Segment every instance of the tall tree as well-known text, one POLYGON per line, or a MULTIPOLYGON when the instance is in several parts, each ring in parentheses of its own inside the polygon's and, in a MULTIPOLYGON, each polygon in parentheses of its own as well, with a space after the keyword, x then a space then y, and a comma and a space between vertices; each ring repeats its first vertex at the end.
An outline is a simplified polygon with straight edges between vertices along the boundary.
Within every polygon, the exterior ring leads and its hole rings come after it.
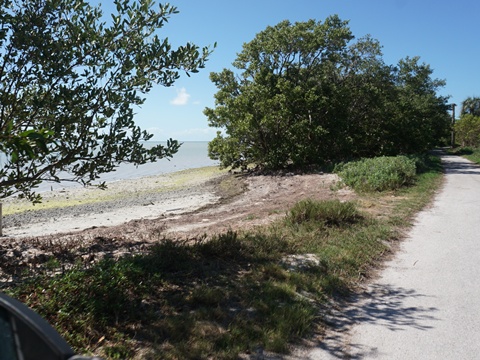
POLYGON ((159 30, 178 9, 170 5, 158 5, 152 0, 115 0, 116 10, 109 22, 105 21, 100 7, 93 7, 85 0, 0 0, 0 194, 0 198, 17 193, 34 201, 40 198, 33 192, 40 182, 67 180, 88 184, 98 179, 100 174, 114 170, 122 161, 140 164, 170 156, 178 150, 179 143, 170 139, 165 146, 157 146, 147 150, 141 142, 152 137, 134 123, 134 109, 145 102, 144 96, 156 84, 171 86, 182 72, 194 73, 203 68, 211 49, 201 48, 189 43, 174 49, 168 41, 159 37, 159 30))
POLYGON ((446 81, 432 78, 433 71, 428 64, 420 63, 420 57, 407 57, 399 61, 398 65, 394 70, 396 89, 396 97, 391 105, 393 109, 393 122, 389 123, 394 127, 390 127, 388 137, 391 147, 388 152, 392 154, 406 154, 424 151, 438 144, 440 140, 448 137, 450 129, 450 118, 448 114, 449 106, 447 105, 448 97, 438 95, 438 91, 444 86, 446 81))
POLYGON ((447 133, 449 127, 446 98, 436 95, 445 82, 431 78, 432 72, 428 65, 419 63, 419 58, 406 58, 396 66, 386 65, 382 58, 381 47, 377 40, 367 37, 355 41, 347 23, 332 15, 323 22, 313 20, 293 24, 284 21, 259 33, 252 41, 244 45, 233 65, 237 70, 224 69, 221 73, 212 73, 211 78, 219 90, 215 96, 215 108, 206 108, 204 112, 212 126, 224 129, 209 145, 210 156, 221 161, 222 166, 244 167, 252 162, 263 168, 276 169, 291 166, 301 167, 354 158, 414 152, 426 150, 447 133))
POLYGON ((226 136, 220 133, 209 145, 210 155, 220 160, 224 166, 243 166, 253 162, 268 168, 282 167, 291 162, 307 164, 315 160, 317 155, 311 147, 321 145, 321 139, 326 130, 324 126, 326 119, 331 116, 326 105, 330 101, 328 93, 337 92, 334 64, 343 57, 346 44, 352 39, 352 35, 345 22, 335 16, 327 18, 324 23, 313 20, 292 24, 288 21, 284 21, 259 33, 250 43, 245 44, 233 65, 240 73, 225 69, 220 73, 211 73, 211 79, 219 89, 215 97, 217 107, 204 109, 211 126, 224 128, 226 136))

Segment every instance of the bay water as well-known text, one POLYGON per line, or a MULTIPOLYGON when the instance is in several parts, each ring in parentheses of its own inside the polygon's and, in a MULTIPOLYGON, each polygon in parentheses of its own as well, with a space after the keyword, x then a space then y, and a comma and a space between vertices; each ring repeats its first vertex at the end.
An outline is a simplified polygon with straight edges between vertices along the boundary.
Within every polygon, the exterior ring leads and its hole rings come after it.
MULTIPOLYGON (((130 164, 120 164, 116 171, 108 173, 102 174, 99 181, 102 182, 108 182, 145 177, 150 176, 164 174, 189 169, 211 166, 218 166, 218 161, 211 160, 208 156, 208 141, 184 141, 182 145, 177 153, 170 160, 166 159, 161 159, 156 162, 137 166, 130 164)), ((63 182, 59 183, 49 182, 43 182, 35 191, 40 192, 81 185, 71 182, 63 182)), ((166 145, 166 142, 159 142, 149 141, 144 145, 151 147, 159 144, 166 145)))

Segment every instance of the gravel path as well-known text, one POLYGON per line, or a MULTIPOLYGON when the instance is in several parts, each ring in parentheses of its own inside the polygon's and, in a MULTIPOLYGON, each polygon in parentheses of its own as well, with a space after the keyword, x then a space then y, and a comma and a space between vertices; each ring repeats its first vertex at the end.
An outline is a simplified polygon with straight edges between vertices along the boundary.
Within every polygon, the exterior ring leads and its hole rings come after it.
POLYGON ((329 333, 326 340, 314 350, 298 351, 294 359, 418 359, 478 359, 480 352, 480 312, 480 288, 477 283, 480 276, 480 248, 479 237, 480 229, 478 220, 480 212, 480 167, 462 158, 454 156, 442 156, 446 171, 446 184, 432 206, 418 215, 416 223, 395 259, 390 262, 377 281, 360 294, 354 303, 332 315, 332 319, 337 325, 338 331, 329 333))

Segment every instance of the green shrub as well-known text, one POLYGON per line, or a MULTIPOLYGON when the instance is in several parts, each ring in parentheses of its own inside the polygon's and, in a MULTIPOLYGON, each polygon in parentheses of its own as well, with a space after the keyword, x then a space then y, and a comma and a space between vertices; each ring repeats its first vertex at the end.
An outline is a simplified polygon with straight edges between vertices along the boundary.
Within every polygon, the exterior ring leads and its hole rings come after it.
POLYGON ((342 179, 345 184, 359 191, 379 191, 394 190, 413 183, 416 176, 416 164, 415 159, 411 159, 405 156, 398 156, 394 157, 379 157, 352 162, 339 165, 335 170, 342 179))
POLYGON ((348 223, 352 223, 358 220, 360 216, 355 204, 352 202, 342 202, 338 200, 315 201, 308 198, 307 200, 303 200, 294 205, 287 215, 286 220, 288 224, 300 224, 310 222, 322 223, 327 226, 339 226, 348 223))
POLYGON ((480 144, 480 117, 469 114, 463 114, 459 120, 455 124, 456 139, 459 144, 463 147, 478 147, 480 144))
POLYGON ((410 155, 409 158, 415 162, 416 172, 417 176, 425 173, 432 172, 436 172, 441 173, 443 172, 443 168, 440 157, 430 154, 424 154, 410 155))
POLYGON ((471 155, 475 153, 475 152, 479 150, 473 147, 460 147, 462 148, 455 149, 452 153, 456 155, 462 156, 463 155, 471 155))

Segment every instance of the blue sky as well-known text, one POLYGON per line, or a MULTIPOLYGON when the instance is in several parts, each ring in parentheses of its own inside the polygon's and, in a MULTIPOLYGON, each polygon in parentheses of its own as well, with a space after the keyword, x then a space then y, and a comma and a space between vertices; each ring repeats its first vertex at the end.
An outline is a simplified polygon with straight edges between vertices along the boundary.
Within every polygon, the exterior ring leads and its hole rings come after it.
MULTIPOLYGON (((459 105, 467 96, 480 96, 480 28, 478 24, 480 15, 480 0, 458 0, 454 1, 436 0, 264 0, 170 0, 171 4, 177 7, 180 13, 172 16, 169 22, 160 32, 161 36, 168 37, 173 45, 181 45, 189 41, 201 46, 212 45, 217 41, 217 47, 202 71, 189 77, 184 75, 171 88, 157 87, 148 94, 146 103, 137 111, 136 120, 138 125, 154 134, 154 140, 161 141, 171 137, 183 141, 201 140, 208 141, 214 137, 216 130, 208 127, 207 119, 203 114, 204 107, 213 107, 216 89, 209 79, 210 72, 218 72, 225 68, 232 68, 231 64, 242 49, 242 44, 252 40, 258 32, 285 19, 293 22, 314 19, 323 21, 329 15, 338 14, 342 20, 349 20, 349 25, 356 39, 369 34, 383 45, 384 60, 388 64, 395 64, 404 57, 420 56, 422 61, 429 64, 434 71, 433 77, 447 80, 447 84, 440 94, 451 96, 451 101, 459 105)), ((112 12, 111 1, 102 0, 104 12, 112 12)))

